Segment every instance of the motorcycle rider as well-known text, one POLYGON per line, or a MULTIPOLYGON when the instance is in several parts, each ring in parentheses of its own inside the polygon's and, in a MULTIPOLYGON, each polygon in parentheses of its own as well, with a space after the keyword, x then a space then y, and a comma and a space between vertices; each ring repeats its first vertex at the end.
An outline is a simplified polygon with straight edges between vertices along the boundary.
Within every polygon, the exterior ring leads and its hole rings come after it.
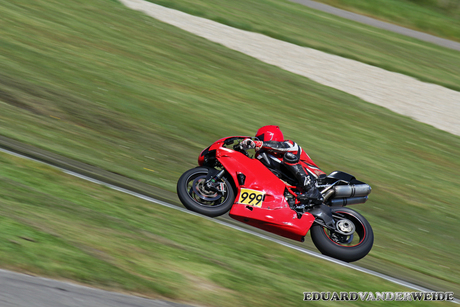
POLYGON ((303 149, 297 144, 290 140, 285 140, 283 134, 278 126, 274 125, 269 125, 259 128, 256 134, 257 141, 249 138, 242 141, 241 144, 244 149, 256 149, 256 158, 260 160, 267 167, 272 170, 282 172, 283 167, 295 177, 298 182, 297 187, 301 193, 297 198, 301 203, 314 204, 322 204, 323 198, 315 183, 318 177, 325 174, 320 169, 308 162, 300 159, 303 149), (304 168, 303 163, 310 167, 304 168), (307 168, 309 173, 305 172, 307 168))

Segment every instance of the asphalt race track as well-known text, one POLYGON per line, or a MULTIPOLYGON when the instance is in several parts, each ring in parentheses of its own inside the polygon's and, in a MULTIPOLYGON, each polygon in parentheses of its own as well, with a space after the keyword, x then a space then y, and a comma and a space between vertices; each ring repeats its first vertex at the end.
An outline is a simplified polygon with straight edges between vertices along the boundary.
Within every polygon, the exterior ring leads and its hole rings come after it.
POLYGON ((101 290, 64 282, 7 271, 0 269, 0 282, 1 286, 0 297, 0 306, 5 307, 91 307, 186 307, 187 305, 158 300, 152 300, 139 297, 101 290))
POLYGON ((368 25, 397 33, 441 46, 460 51, 460 43, 435 36, 425 33, 413 30, 378 20, 372 18, 347 11, 324 4, 309 0, 289 0, 289 1, 301 4, 309 7, 318 10, 334 15, 368 25))

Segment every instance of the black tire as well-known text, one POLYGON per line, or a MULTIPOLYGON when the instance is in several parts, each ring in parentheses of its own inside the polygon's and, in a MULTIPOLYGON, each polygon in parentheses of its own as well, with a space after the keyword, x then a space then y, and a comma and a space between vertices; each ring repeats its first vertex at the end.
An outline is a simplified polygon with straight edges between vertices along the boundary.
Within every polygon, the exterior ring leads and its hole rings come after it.
POLYGON ((224 177, 222 177, 220 182, 224 183, 225 191, 224 193, 210 191, 202 185, 208 173, 209 169, 205 167, 198 167, 187 171, 179 178, 177 185, 177 190, 178 196, 183 205, 188 209, 210 217, 216 217, 224 214, 230 210, 235 200, 235 194, 229 181, 224 177))
POLYGON ((331 209, 334 219, 336 222, 342 219, 346 219, 354 224, 355 230, 351 236, 347 236, 342 234, 336 233, 329 230, 316 223, 312 226, 310 231, 312 240, 315 245, 322 254, 344 261, 349 262, 357 261, 367 255, 373 246, 374 236, 372 228, 366 219, 362 215, 355 211, 345 207, 333 208, 331 209))

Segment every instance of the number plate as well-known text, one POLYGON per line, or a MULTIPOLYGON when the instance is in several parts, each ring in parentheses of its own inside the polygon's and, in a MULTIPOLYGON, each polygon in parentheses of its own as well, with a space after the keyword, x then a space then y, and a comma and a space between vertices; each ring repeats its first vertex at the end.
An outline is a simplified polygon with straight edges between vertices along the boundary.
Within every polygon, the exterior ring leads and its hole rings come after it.
POLYGON ((265 192, 242 188, 240 191, 238 203, 257 207, 261 207, 263 202, 265 192))

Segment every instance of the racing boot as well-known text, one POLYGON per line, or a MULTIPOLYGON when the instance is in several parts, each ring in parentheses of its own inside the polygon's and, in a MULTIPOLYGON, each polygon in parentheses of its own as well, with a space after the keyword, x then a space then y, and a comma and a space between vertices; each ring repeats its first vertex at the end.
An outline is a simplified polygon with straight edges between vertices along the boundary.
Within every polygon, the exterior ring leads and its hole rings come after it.
POLYGON ((298 199, 301 203, 305 203, 315 205, 321 205, 323 201, 323 199, 322 195, 315 185, 306 192, 298 195, 298 199))
POLYGON ((322 195, 315 185, 315 179, 308 175, 302 165, 298 163, 297 164, 283 163, 286 167, 295 177, 299 181, 298 188, 302 194, 298 195, 297 199, 303 203, 310 204, 316 204, 320 205, 323 201, 322 195))

